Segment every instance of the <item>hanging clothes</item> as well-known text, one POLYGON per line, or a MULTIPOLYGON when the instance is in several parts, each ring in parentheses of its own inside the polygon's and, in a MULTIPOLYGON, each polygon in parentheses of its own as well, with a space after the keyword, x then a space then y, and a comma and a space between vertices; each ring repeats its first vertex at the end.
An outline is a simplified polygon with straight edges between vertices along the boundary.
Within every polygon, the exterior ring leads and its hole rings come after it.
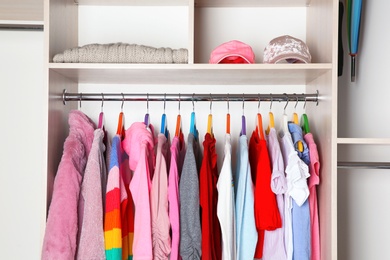
POLYGON ((124 152, 122 152, 122 157, 121 161, 120 172, 121 178, 123 182, 123 188, 121 187, 126 193, 126 198, 122 201, 121 206, 121 215, 122 247, 122 260, 131 260, 133 256, 133 252, 132 247, 133 247, 134 227, 134 202, 130 190, 130 185, 132 177, 132 174, 129 167, 129 160, 128 155, 124 152))
POLYGON ((62 157, 57 172, 54 182, 52 198, 48 214, 42 252, 42 259, 49 260, 53 259, 60 260, 74 259, 76 256, 77 245, 78 219, 78 206, 81 183, 87 161, 94 137, 94 123, 84 114, 80 111, 74 110, 70 112, 68 120, 69 126, 69 134, 65 141, 62 157))
POLYGON ((202 252, 201 249, 201 241, 202 235, 201 230, 199 202, 199 171, 200 151, 199 143, 192 132, 188 136, 186 153, 181 174, 179 187, 180 197, 180 254, 183 260, 188 260, 201 259, 202 252))
POLYGON ((106 176, 106 168, 104 156, 105 147, 103 143, 104 133, 102 129, 96 129, 94 132, 94 138, 91 149, 86 166, 83 180, 81 186, 80 200, 83 200, 83 217, 81 221, 80 238, 77 251, 77 259, 106 259, 104 247, 104 240, 103 217, 104 213, 103 209, 102 192, 102 176, 106 176))
POLYGON ((153 176, 150 195, 152 232, 153 250, 153 259, 168 259, 171 247, 171 240, 169 232, 170 226, 168 211, 168 186, 167 165, 166 160, 170 157, 168 156, 169 144, 166 137, 162 132, 158 136, 158 140, 156 154, 156 161, 155 170, 153 176))
POLYGON ((284 213, 284 194, 287 190, 287 183, 284 171, 284 164, 282 155, 275 128, 270 128, 268 135, 266 135, 272 171, 271 178, 271 189, 276 195, 277 206, 280 214, 282 226, 279 228, 271 231, 267 230, 265 231, 264 238, 263 255, 262 260, 286 260, 286 252, 284 238, 284 228, 285 224, 284 213))
POLYGON ((290 122, 288 124, 288 128, 291 134, 295 150, 298 156, 304 163, 306 167, 304 172, 301 172, 299 179, 301 180, 301 184, 304 185, 305 193, 305 197, 303 197, 301 201, 296 200, 293 196, 292 205, 292 218, 293 240, 293 259, 310 260, 310 245, 311 241, 310 236, 310 212, 308 200, 309 192, 306 179, 310 176, 308 169, 309 159, 309 152, 306 144, 303 139, 302 134, 302 130, 299 125, 290 122), (298 146, 298 142, 301 142, 303 146, 303 152, 299 151, 298 146))
POLYGON ((217 159, 217 155, 215 149, 216 140, 209 132, 205 136, 203 144, 204 150, 203 159, 200 171, 200 198, 202 234, 202 259, 218 260, 222 259, 221 236, 221 230, 217 215, 217 204, 218 200, 217 183, 218 178, 217 159))
POLYGON ((258 236, 256 228, 254 213, 254 189, 252 180, 248 154, 248 142, 246 134, 239 137, 239 142, 237 154, 237 162, 236 181, 237 185, 235 186, 236 202, 236 232, 237 260, 246 260, 254 258, 258 236))
POLYGON ((308 198, 309 202, 310 213, 311 235, 311 260, 320 260, 320 241, 318 211, 317 190, 317 186, 320 182, 319 172, 320 174, 320 164, 317 146, 311 133, 304 134, 304 139, 308 146, 310 156, 310 160, 309 169, 310 176, 308 180, 308 184, 310 193, 308 198))
POLYGON ((299 158, 297 153, 293 145, 292 139, 290 133, 287 131, 279 131, 279 141, 283 156, 284 161, 287 184, 287 191, 285 194, 285 244, 287 260, 293 260, 293 241, 292 218, 292 212, 293 202, 300 206, 305 202, 309 194, 306 179, 308 176, 308 168, 306 164, 299 158))
POLYGON ((268 151, 266 141, 260 139, 258 127, 252 134, 249 143, 249 159, 251 167, 251 173, 255 191, 254 192, 254 211, 257 231, 258 233, 258 238, 256 247, 255 258, 262 258, 263 252, 264 234, 265 230, 274 230, 281 227, 282 225, 279 211, 277 206, 275 194, 271 191, 271 169, 268 151))
POLYGON ((180 228, 180 212, 179 214, 180 207, 179 200, 180 202, 179 193, 179 180, 180 178, 179 173, 181 172, 185 153, 184 137, 181 132, 180 135, 173 138, 170 149, 171 153, 171 157, 168 181, 168 190, 169 212, 169 216, 171 228, 172 237, 171 244, 171 249, 170 260, 180 260, 181 258, 179 254, 180 228))
POLYGON ((122 259, 123 247, 122 239, 123 235, 122 214, 124 214, 124 208, 126 208, 127 202, 128 199, 124 182, 122 177, 123 165, 123 150, 121 144, 121 137, 118 135, 114 135, 110 155, 110 163, 107 184, 106 201, 106 205, 104 223, 105 251, 107 260, 115 260, 122 259))
POLYGON ((222 240, 222 259, 227 260, 236 260, 236 237, 235 206, 234 183, 232 171, 231 150, 232 152, 231 139, 231 135, 226 133, 225 138, 224 158, 222 166, 217 183, 218 197, 217 210, 217 214, 220 224, 221 228, 222 240))
POLYGON ((151 181, 150 176, 154 169, 155 161, 154 148, 155 142, 154 144, 153 128, 151 124, 149 125, 150 129, 142 122, 135 122, 126 131, 125 138, 123 141, 123 148, 129 157, 129 164, 130 168, 133 172, 133 176, 130 185, 130 190, 133 197, 135 207, 134 224, 133 253, 133 259, 153 259, 152 244, 151 218, 150 211, 150 196, 151 181))

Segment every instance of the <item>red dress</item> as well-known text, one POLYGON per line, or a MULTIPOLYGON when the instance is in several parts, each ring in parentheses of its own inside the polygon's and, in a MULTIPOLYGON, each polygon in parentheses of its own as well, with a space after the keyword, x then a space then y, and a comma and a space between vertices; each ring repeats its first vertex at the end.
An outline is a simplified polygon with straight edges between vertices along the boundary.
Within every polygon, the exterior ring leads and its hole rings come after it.
POLYGON ((218 175, 217 164, 217 155, 215 149, 216 140, 208 132, 203 143, 204 149, 204 155, 200 171, 200 199, 201 213, 202 235, 202 259, 209 260, 222 260, 221 232, 220 225, 217 215, 217 203, 218 199, 217 186, 218 175))
POLYGON ((252 134, 249 144, 249 158, 251 169, 252 178, 255 189, 254 207, 256 228, 258 232, 258 240, 255 254, 255 258, 262 258, 263 253, 264 233, 265 230, 274 230, 281 227, 282 223, 277 205, 276 196, 271 189, 271 174, 272 174, 267 146, 265 140, 261 140, 258 135, 258 130, 256 129, 252 134))

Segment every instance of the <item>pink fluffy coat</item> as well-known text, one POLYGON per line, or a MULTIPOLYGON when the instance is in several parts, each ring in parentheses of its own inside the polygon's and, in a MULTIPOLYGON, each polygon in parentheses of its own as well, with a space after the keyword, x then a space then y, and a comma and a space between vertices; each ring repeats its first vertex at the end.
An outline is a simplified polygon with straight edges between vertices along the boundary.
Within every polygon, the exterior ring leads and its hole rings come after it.
POLYGON ((49 211, 42 251, 42 259, 47 260, 75 260, 77 244, 78 222, 78 211, 77 213, 79 199, 81 182, 94 137, 94 124, 86 115, 79 111, 75 110, 70 113, 68 122, 70 127, 69 134, 65 141, 62 158, 55 178, 54 185, 53 195, 49 211))

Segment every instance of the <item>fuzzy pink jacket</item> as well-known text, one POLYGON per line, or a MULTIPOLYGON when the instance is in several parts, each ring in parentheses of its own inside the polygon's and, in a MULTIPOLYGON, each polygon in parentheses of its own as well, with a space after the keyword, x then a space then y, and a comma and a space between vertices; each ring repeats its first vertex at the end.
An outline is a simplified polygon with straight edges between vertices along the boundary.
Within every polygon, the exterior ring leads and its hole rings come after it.
POLYGON ((68 121, 70 126, 69 135, 66 139, 64 145, 63 153, 54 182, 53 195, 49 210, 42 250, 42 260, 64 260, 75 259, 77 243, 78 223, 78 206, 81 182, 94 137, 94 123, 84 114, 80 111, 75 110, 70 112, 68 121))

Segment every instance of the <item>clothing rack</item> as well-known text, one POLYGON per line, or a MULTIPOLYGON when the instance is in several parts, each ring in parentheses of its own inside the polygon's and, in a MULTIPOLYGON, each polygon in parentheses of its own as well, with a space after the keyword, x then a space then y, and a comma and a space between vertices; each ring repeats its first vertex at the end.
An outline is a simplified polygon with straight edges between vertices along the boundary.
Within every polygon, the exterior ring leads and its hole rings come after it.
POLYGON ((211 93, 205 94, 200 94, 196 93, 190 94, 184 94, 180 93, 176 94, 166 93, 141 93, 143 94, 135 93, 67 93, 66 88, 63 92, 62 99, 65 106, 67 101, 103 101, 101 102, 110 101, 181 101, 190 101, 194 102, 205 101, 211 102, 218 101, 223 101, 227 102, 234 101, 246 102, 251 101, 257 101, 282 102, 315 102, 318 106, 319 98, 319 92, 308 94, 295 94, 297 93, 289 94, 284 93, 282 94, 241 94, 215 94, 211 93))
POLYGON ((390 162, 338 162, 337 167, 339 168, 346 169, 350 168, 361 169, 390 169, 390 162))

